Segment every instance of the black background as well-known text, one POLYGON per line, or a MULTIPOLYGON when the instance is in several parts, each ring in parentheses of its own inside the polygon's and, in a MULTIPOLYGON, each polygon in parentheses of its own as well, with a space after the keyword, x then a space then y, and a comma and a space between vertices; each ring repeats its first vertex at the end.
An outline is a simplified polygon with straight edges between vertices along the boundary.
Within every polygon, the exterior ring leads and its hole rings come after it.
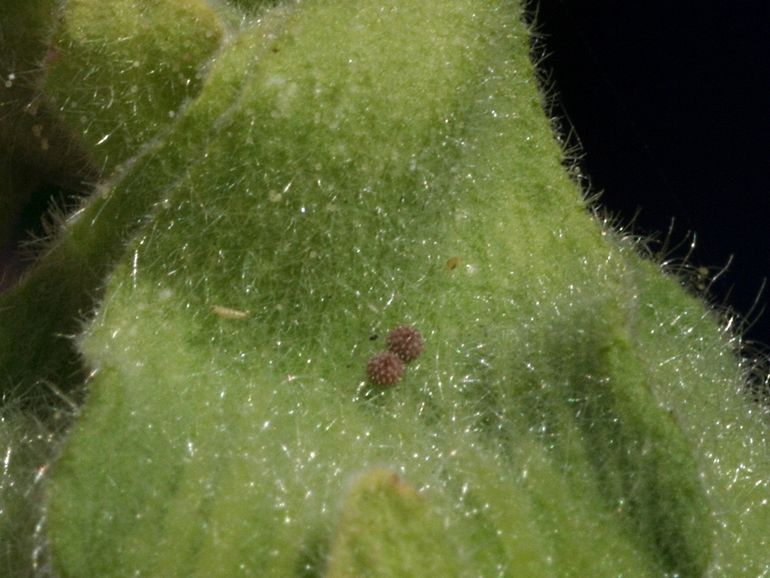
POLYGON ((711 302, 731 307, 743 317, 748 347, 770 344, 770 309, 761 313, 770 299, 770 288, 762 289, 764 280, 770 278, 770 111, 770 2, 763 0, 714 3, 533 0, 528 9, 541 38, 533 47, 555 101, 552 113, 559 119, 569 145, 581 144, 582 158, 579 163, 591 193, 601 193, 599 204, 634 232, 660 240, 651 246, 658 251, 668 235, 668 259, 682 262, 695 238, 695 249, 689 256, 689 265, 708 268, 712 276, 729 264, 728 270, 710 285, 711 302))

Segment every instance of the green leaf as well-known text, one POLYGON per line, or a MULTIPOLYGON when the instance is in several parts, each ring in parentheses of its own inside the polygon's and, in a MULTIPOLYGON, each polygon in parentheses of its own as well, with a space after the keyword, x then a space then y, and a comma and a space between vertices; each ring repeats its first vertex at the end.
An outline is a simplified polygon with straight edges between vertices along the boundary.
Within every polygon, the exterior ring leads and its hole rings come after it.
MULTIPOLYGON (((563 156, 543 111, 519 4, 508 0, 319 0, 264 5, 229 34, 198 85, 171 121, 124 93, 116 108, 92 104, 95 127, 124 120, 126 129, 105 158, 127 160, 64 229, 35 272, 2 302, 1 363, 28 384, 78 360, 52 336, 99 303, 76 343, 90 372, 89 395, 47 481, 46 528, 54 567, 61 577, 108 576, 575 576, 758 576, 770 568, 770 506, 767 419, 741 392, 746 374, 716 316, 597 220, 563 167, 563 156), (366 381, 367 360, 385 349, 389 330, 411 324, 425 337, 425 351, 388 391, 366 381), (50 311, 32 337, 24 341, 23 331, 41 311, 50 311), (46 345, 60 357, 41 371, 46 345), (13 343, 25 344, 27 355, 11 355, 13 343)), ((182 45, 210 54, 212 40, 169 17, 182 4, 190 17, 203 3, 151 2, 158 25, 129 30, 127 47, 182 45)), ((91 19, 100 40, 87 54, 92 69, 111 72, 89 87, 103 92, 121 85, 120 66, 109 68, 123 38, 104 20, 91 19)), ((163 82, 148 83, 148 94, 172 98, 178 93, 163 82)), ((163 68, 176 58, 172 49, 152 58, 163 68)), ((89 79, 84 75, 72 98, 88 94, 89 79)), ((70 88, 62 81, 56 89, 66 101, 70 88)))
POLYGON ((194 97, 200 86, 203 66, 219 46, 224 30, 216 14, 204 0, 167 0, 162 2, 142 0, 117 0, 107 3, 94 0, 70 0, 63 11, 62 22, 53 40, 43 88, 46 99, 62 118, 79 133, 94 165, 106 176, 120 163, 136 155, 139 148, 158 136, 173 120, 186 100, 194 97))

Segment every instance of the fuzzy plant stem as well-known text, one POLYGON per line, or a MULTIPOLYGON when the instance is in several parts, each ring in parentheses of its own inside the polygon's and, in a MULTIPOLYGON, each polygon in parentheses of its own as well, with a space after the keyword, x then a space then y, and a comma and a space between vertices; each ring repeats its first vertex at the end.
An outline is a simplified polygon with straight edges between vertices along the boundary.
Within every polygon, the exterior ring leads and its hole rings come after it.
MULTIPOLYGON (((28 558, 61 578, 137 576, 318 577, 491 576, 759 576, 770 572, 770 462, 767 415, 743 393, 746 373, 716 315, 591 212, 583 193, 570 178, 543 107, 520 3, 513 0, 322 0, 217 3, 200 0, 70 0, 58 15, 39 88, 44 102, 97 170, 99 184, 80 208, 66 217, 23 282, 0 297, 0 363, 6 460, 1 497, 26 528, 33 518, 47 555, 28 558), (69 414, 74 424, 64 440, 40 462, 31 416, 56 431, 50 392, 70 402, 87 373, 88 397, 69 414), (36 463, 34 504, 10 487, 28 479, 36 463)), ((22 542, 7 558, 16 566, 22 542)))

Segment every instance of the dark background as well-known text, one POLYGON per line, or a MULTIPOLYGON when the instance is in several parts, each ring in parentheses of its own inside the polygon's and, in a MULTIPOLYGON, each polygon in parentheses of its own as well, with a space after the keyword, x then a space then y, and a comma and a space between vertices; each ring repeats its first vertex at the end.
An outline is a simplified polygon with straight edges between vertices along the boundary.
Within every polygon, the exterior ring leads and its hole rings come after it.
POLYGON ((770 308, 762 313, 770 299, 770 287, 763 289, 763 281, 770 278, 770 77, 770 3, 764 0, 700 3, 549 0, 530 1, 529 12, 542 37, 534 45, 535 54, 544 60, 540 68, 555 97, 553 112, 569 145, 581 145, 582 155, 579 166, 591 193, 601 193, 599 204, 633 232, 659 239, 651 248, 661 251, 668 235, 667 257, 681 263, 696 240, 688 261, 693 268, 707 267, 712 277, 729 263, 729 268, 709 286, 712 303, 733 307, 744 319, 748 349, 770 343, 770 308))

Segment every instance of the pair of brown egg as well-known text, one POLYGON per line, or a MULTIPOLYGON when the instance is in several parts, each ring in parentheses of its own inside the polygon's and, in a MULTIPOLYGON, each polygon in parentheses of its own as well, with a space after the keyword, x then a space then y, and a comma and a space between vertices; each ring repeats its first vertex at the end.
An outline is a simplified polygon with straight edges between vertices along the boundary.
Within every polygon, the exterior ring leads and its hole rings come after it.
POLYGON ((390 387, 402 379, 405 371, 405 364, 410 362, 417 358, 424 350, 424 342, 420 332, 410 326, 403 325, 391 331, 387 338, 387 351, 376 354, 370 358, 367 364, 367 375, 370 382, 377 386, 385 388, 390 387))

